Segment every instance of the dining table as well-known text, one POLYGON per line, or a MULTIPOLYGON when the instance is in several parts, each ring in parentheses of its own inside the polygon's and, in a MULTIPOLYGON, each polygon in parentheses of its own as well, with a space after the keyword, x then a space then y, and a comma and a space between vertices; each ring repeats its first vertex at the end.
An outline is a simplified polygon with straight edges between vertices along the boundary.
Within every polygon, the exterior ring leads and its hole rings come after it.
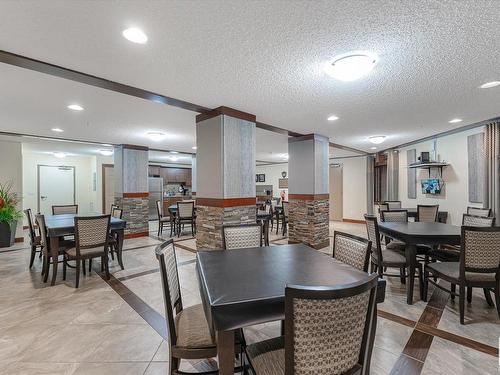
MULTIPOLYGON (((369 274, 336 260, 330 256, 313 249, 303 244, 288 244, 290 245, 271 246, 225 251, 209 251, 199 250, 197 254, 197 270, 201 297, 204 310, 211 331, 217 339, 219 374, 225 375, 234 373, 234 339, 235 331, 244 327, 274 321, 283 321, 285 317, 285 285, 320 286, 339 286, 367 280, 369 274)), ((377 290, 377 303, 384 302, 386 281, 379 279, 377 290)), ((376 324, 376 312, 371 323, 370 340, 374 339, 376 324)))
MULTIPOLYGON (((65 236, 73 236, 75 232, 74 218, 78 216, 79 217, 99 216, 103 214, 92 213, 87 214, 71 214, 45 215, 45 221, 49 247, 52 259, 57 260, 59 252, 59 240, 65 236)), ((110 224, 110 230, 116 234, 117 238, 117 256, 120 267, 124 270, 122 255, 124 234, 124 230, 126 226, 126 221, 122 219, 111 217, 110 224)), ((51 285, 55 285, 58 267, 58 263, 56 260, 53 264, 53 272, 51 281, 51 285)))
POLYGON ((406 283, 407 295, 407 302, 409 305, 413 304, 413 292, 415 276, 415 271, 417 264, 417 245, 426 245, 430 247, 444 244, 457 245, 461 243, 461 227, 439 222, 379 222, 379 233, 405 243, 405 255, 409 262, 409 271, 408 282, 406 283))

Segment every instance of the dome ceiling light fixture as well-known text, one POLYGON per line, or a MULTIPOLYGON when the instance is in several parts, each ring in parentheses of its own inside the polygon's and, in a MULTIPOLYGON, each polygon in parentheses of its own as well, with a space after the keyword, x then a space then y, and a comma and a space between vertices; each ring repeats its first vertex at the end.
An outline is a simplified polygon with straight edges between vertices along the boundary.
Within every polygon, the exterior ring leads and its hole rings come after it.
POLYGON ((492 82, 487 82, 479 86, 479 88, 484 89, 492 88, 500 85, 500 81, 490 81, 492 82))
POLYGON ((328 63, 325 68, 325 72, 330 76, 338 80, 347 82, 354 81, 363 77, 370 73, 378 62, 378 58, 375 54, 364 52, 352 52, 336 57, 333 61, 328 63))
POLYGON ((370 138, 369 136, 369 141, 374 144, 379 144, 383 143, 386 137, 384 136, 371 136, 370 138))
POLYGON ((459 118, 455 118, 451 120, 450 119, 449 123, 458 123, 463 121, 463 120, 459 118))
POLYGON ((149 132, 146 134, 152 141, 156 142, 159 142, 165 139, 168 136, 164 133, 160 132, 149 132))
POLYGON ((130 41, 134 43, 141 44, 145 44, 148 40, 148 38, 146 34, 140 29, 138 28, 132 27, 122 31, 122 33, 123 37, 130 41))
POLYGON ((327 119, 329 121, 335 121, 339 119, 340 118, 334 115, 330 115, 327 119))

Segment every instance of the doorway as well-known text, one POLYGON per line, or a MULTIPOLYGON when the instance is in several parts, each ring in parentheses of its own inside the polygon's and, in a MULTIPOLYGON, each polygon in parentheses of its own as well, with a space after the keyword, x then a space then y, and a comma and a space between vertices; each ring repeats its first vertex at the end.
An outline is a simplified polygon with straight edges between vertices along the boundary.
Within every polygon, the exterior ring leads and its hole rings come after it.
POLYGON ((37 165, 38 193, 38 212, 45 214, 52 214, 52 205, 70 205, 76 203, 75 192, 75 167, 71 166, 61 166, 37 165))
POLYGON ((329 181, 330 193, 329 195, 330 219, 336 221, 343 221, 343 167, 339 164, 331 164, 329 172, 329 181))
POLYGON ((114 164, 102 164, 102 214, 110 213, 111 204, 114 204, 114 198, 115 194, 114 189, 114 164))

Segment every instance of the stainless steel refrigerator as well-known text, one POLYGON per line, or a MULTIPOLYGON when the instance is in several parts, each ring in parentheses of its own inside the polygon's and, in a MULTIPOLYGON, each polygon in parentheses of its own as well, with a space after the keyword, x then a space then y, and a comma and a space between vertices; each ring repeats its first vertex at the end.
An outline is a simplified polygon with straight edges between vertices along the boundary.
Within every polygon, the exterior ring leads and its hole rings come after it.
POLYGON ((163 178, 153 177, 148 177, 149 193, 149 220, 157 219, 156 201, 159 200, 163 203, 163 178))

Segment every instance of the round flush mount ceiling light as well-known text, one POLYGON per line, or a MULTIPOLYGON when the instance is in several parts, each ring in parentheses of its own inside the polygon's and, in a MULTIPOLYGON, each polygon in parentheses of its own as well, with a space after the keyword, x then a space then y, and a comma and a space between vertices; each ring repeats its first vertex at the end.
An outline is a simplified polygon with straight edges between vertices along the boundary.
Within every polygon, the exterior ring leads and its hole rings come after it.
POLYGON ((114 151, 113 153, 113 150, 99 150, 99 153, 104 156, 109 156, 113 155, 114 151))
POLYGON ((450 119, 449 123, 458 123, 463 121, 463 120, 459 118, 456 118, 451 120, 450 119))
POLYGON ((386 137, 384 136, 371 136, 370 138, 369 136, 369 141, 374 144, 380 144, 384 141, 386 137))
POLYGON ((66 153, 62 152, 54 152, 53 155, 57 158, 65 158, 67 156, 66 153))
POLYGON ((492 88, 500 85, 500 81, 493 81, 482 84, 478 87, 484 89, 491 88, 492 88))
POLYGON ((133 27, 123 30, 122 35, 128 40, 134 43, 140 44, 144 44, 148 41, 148 37, 147 36, 142 30, 138 28, 133 27))
POLYGON ((58 133, 64 132, 64 130, 60 128, 52 128, 51 131, 56 132, 60 132, 58 133))
POLYGON ((339 119, 340 118, 334 115, 332 115, 328 117, 327 120, 330 121, 334 121, 339 119))
POLYGON ((341 81, 353 81, 365 76, 374 68, 378 61, 378 57, 371 53, 359 52, 361 53, 350 53, 339 56, 325 66, 325 72, 332 77, 341 81))
POLYGON ((166 138, 166 134, 165 134, 161 132, 148 132, 147 135, 151 140, 155 142, 159 142, 166 138))
POLYGON ((84 109, 83 107, 78 104, 71 104, 67 106, 67 108, 75 111, 83 111, 84 109))

